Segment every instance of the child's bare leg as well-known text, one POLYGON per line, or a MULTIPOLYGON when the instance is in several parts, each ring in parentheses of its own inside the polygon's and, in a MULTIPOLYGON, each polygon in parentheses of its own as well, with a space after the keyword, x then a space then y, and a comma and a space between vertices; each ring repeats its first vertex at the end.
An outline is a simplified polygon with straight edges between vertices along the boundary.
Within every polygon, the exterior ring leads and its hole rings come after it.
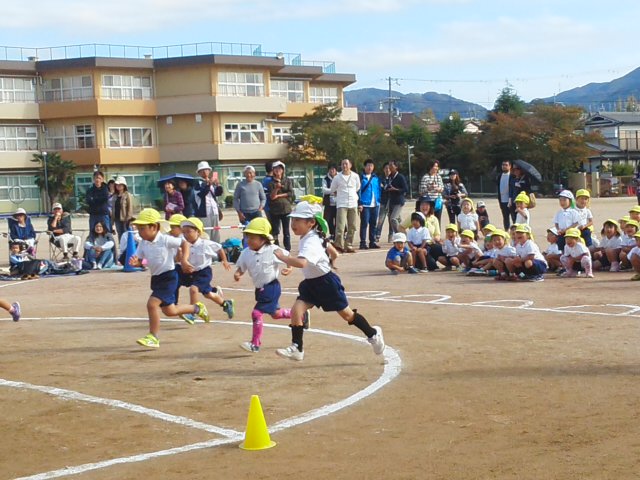
POLYGON ((161 309, 160 305, 162 301, 156 297, 150 296, 147 303, 147 308, 149 320, 149 332, 157 338, 159 330, 160 322, 160 315, 161 309))
POLYGON ((304 314, 314 306, 309 304, 308 304, 300 300, 296 300, 291 310, 291 326, 298 326, 302 327, 303 323, 304 314))
MULTIPOLYGON (((218 294, 212 291, 208 293, 203 295, 206 298, 212 301, 221 306, 224 304, 224 299, 218 294)), ((196 292, 198 291, 196 286, 196 292)))
POLYGON ((177 304, 167 305, 168 306, 161 307, 161 311, 167 316, 171 317, 175 317, 179 316, 183 314, 195 314, 197 310, 195 304, 193 305, 182 304, 176 305, 177 304))
POLYGON ((11 304, 7 301, 3 299, 0 299, 0 307, 4 309, 9 312, 10 312, 12 308, 11 304))
POLYGON ((494 263, 494 268, 501 274, 505 272, 505 265, 503 261, 496 259, 495 259, 493 263, 494 263))
POLYGON ((189 292, 190 302, 191 304, 195 304, 198 300, 198 296, 199 292, 198 287, 194 285, 193 285, 189 287, 189 292))
POLYGON ((420 260, 422 266, 425 268, 427 267, 426 252, 426 250, 424 249, 418 249, 417 251, 417 255, 420 260))
POLYGON ((450 257, 449 260, 450 262, 453 267, 457 267, 460 266, 460 259, 456 256, 452 256, 454 257, 450 257))
POLYGON ((632 267, 636 273, 640 273, 640 256, 636 255, 635 255, 631 258, 630 262, 632 267))

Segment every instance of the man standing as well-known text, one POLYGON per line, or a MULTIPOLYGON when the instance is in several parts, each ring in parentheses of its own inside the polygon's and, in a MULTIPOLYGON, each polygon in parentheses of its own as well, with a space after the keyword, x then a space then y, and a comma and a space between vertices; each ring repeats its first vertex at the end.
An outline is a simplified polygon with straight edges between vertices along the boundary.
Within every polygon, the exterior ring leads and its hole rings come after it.
POLYGON ((360 249, 376 248, 380 248, 375 242, 377 221, 380 204, 380 182, 377 176, 374 172, 375 165, 371 159, 367 159, 364 164, 364 170, 361 176, 361 185, 359 197, 360 227, 360 249), (367 247, 367 226, 369 230, 369 244, 367 247))
POLYGON ((219 184, 217 176, 213 175, 212 169, 207 161, 200 161, 197 167, 197 174, 200 176, 201 180, 197 182, 195 189, 195 216, 201 220, 208 231, 211 240, 220 243, 220 234, 219 230, 214 228, 219 226, 219 221, 221 218, 221 211, 216 198, 223 194, 223 189, 219 184))
POLYGON ((515 183, 515 178, 511 173, 512 163, 508 160, 504 160, 501 165, 502 171, 501 175, 497 178, 498 188, 498 198, 503 220, 503 225, 505 230, 508 230, 512 221, 515 221, 515 206, 512 201, 515 183))
POLYGON ((339 252, 356 253, 352 245, 356 227, 356 222, 358 202, 358 192, 360 189, 360 177, 356 173, 351 171, 352 164, 349 159, 344 159, 341 163, 342 171, 335 176, 332 182, 330 190, 331 194, 336 196, 336 206, 337 210, 335 240, 334 245, 339 252), (346 231, 346 240, 345 237, 345 229, 346 231))
POLYGON ((243 171, 245 178, 235 187, 233 205, 237 213, 239 221, 246 225, 253 219, 257 217, 262 217, 266 199, 264 188, 260 182, 255 181, 256 174, 254 166, 246 165, 243 171))
POLYGON ((324 178, 322 186, 324 211, 323 212, 323 217, 327 222, 331 239, 335 239, 336 217, 337 212, 336 205, 336 199, 334 195, 331 195, 331 186, 333 179, 337 173, 337 169, 335 165, 329 163, 327 173, 324 178))
POLYGON ((95 171, 93 175, 93 185, 86 191, 85 200, 88 206, 89 220, 89 229, 92 233, 96 223, 103 221, 109 232, 111 229, 111 221, 109 211, 109 190, 107 184, 104 183, 104 174, 100 171, 95 171))
MULTIPOLYGON (((401 212, 405 202, 405 195, 408 190, 408 186, 407 181, 403 174, 399 173, 398 169, 398 165, 396 161, 389 162, 390 174, 387 190, 389 197, 389 215, 391 228, 393 233, 398 233, 401 222, 401 212)), ((392 239, 388 237, 388 242, 391 243, 392 239)))

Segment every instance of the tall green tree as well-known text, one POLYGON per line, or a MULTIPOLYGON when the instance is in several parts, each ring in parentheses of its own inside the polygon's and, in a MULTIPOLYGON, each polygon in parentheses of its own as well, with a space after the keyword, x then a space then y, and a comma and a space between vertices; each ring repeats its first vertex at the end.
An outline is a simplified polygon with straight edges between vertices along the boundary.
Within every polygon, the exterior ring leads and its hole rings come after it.
POLYGON ((47 175, 45 178, 45 158, 43 154, 39 153, 33 155, 32 161, 37 163, 41 166, 42 170, 35 178, 35 184, 43 191, 48 191, 49 206, 56 202, 64 202, 73 194, 75 174, 77 168, 76 164, 71 161, 62 159, 58 152, 49 152, 46 156, 46 167, 47 175))
POLYGON ((509 85, 502 89, 502 90, 495 103, 493 110, 489 114, 488 120, 493 122, 494 114, 499 114, 499 113, 519 116, 523 115, 526 109, 526 104, 515 92, 509 85))

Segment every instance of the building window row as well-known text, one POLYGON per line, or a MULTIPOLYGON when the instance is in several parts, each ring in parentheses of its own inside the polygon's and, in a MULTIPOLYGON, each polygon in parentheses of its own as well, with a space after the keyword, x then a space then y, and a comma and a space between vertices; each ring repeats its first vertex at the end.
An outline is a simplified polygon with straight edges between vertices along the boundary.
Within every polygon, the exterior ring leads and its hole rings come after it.
POLYGON ((15 200, 16 198, 20 198, 24 200, 37 200, 41 198, 40 189, 35 184, 34 179, 34 175, 0 175, 0 200, 15 200))
POLYGON ((0 151, 29 151, 38 150, 38 126, 0 126, 0 151))
POLYGON ((273 143, 281 144, 286 143, 291 139, 291 127, 272 127, 272 137, 273 143))
POLYGON ((92 125, 75 125, 73 126, 60 126, 47 128, 45 132, 45 142, 48 149, 57 150, 89 149, 96 148, 95 133, 92 125))
POLYGON ((14 103, 18 102, 25 103, 32 103, 36 101, 34 83, 35 79, 27 77, 0 77, 0 102, 5 103, 14 103))
POLYGON ((152 135, 151 128, 108 128, 109 140, 109 148, 127 148, 148 147, 152 147, 152 135))
POLYGON ((219 94, 223 96, 246 96, 257 97, 264 96, 264 81, 262 73, 221 72, 218 75, 218 80, 219 94))
POLYGON ((326 104, 335 103, 338 101, 338 91, 336 87, 310 87, 310 103, 326 104))
POLYGON ((43 97, 44 101, 64 101, 83 100, 93 98, 93 90, 92 77, 88 75, 83 76, 78 76, 46 79, 43 84, 43 97))
POLYGON ((304 102, 305 95, 304 94, 304 81, 284 80, 271 80, 271 96, 286 98, 288 102, 295 103, 299 103, 304 102))
POLYGON ((225 143, 244 144, 257 144, 264 143, 265 141, 264 127, 259 123, 234 123, 232 124, 224 124, 225 143))
POLYGON ((150 76, 109 75, 102 75, 102 81, 101 96, 106 99, 125 100, 133 100, 135 99, 148 100, 153 98, 152 81, 150 76))

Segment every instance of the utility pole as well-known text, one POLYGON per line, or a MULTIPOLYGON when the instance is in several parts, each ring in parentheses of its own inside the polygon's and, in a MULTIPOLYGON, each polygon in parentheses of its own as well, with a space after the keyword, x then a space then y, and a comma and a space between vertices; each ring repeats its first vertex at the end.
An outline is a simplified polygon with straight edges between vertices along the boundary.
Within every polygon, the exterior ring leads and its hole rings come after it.
POLYGON ((408 172, 409 194, 409 198, 411 199, 413 198, 412 189, 412 181, 411 164, 411 160, 413 156, 414 155, 410 152, 414 149, 414 146, 408 145, 407 146, 407 152, 408 172))
POLYGON ((399 97, 392 97, 392 81, 397 83, 399 79, 397 78, 388 77, 386 80, 388 80, 388 95, 387 99, 380 102, 380 109, 382 110, 383 103, 386 103, 389 117, 389 132, 391 133, 393 129, 393 120, 395 112, 395 107, 394 109, 395 104, 399 99, 399 97))

